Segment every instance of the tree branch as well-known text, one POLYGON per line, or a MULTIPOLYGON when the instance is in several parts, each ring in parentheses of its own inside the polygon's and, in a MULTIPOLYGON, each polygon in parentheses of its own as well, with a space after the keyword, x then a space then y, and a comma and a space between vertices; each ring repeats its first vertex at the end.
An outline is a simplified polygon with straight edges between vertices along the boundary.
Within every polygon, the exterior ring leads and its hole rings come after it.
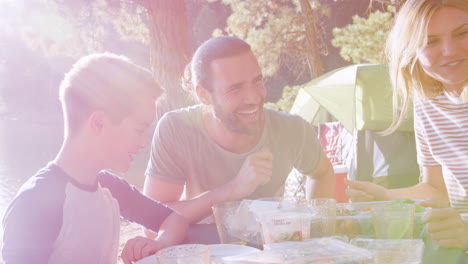
POLYGON ((298 48, 286 47, 288 48, 284 48, 283 50, 288 51, 295 52, 303 54, 308 54, 311 52, 305 49, 298 48))

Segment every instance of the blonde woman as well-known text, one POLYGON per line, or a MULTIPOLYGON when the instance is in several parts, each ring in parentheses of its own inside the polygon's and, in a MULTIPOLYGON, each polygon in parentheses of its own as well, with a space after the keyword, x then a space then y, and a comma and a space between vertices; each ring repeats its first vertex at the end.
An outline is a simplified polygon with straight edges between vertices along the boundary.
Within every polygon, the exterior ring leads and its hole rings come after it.
POLYGON ((443 247, 455 247, 468 249, 468 229, 461 219, 468 216, 468 90, 467 86, 468 74, 468 0, 407 0, 398 13, 387 43, 387 50, 390 67, 390 73, 394 88, 394 119, 392 125, 384 132, 388 134, 396 130, 406 116, 409 104, 413 101, 418 159, 418 163, 422 169, 422 179, 419 184, 408 188, 396 189, 386 189, 370 182, 348 181, 347 195, 353 201, 387 200, 397 198, 425 199, 424 205, 441 208, 433 210, 428 217, 427 226, 433 237, 443 247), (443 203, 451 205, 441 209, 443 203))

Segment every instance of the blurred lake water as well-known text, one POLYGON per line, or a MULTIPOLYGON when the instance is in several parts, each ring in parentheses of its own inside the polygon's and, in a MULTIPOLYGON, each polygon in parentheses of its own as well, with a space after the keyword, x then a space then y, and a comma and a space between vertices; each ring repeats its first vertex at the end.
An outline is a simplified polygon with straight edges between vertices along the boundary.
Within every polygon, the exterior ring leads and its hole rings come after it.
MULTIPOLYGON (((40 119, 34 120, 8 119, 4 120, 0 119, 0 220, 2 219, 10 202, 12 201, 22 184, 55 157, 61 146, 63 138, 63 122, 60 117, 53 119, 49 118, 45 121, 40 119)), ((129 171, 124 176, 131 183, 141 189, 144 181, 144 171, 148 159, 149 151, 144 149, 136 158, 129 171)))
POLYGON ((63 136, 62 121, 53 121, 41 122, 41 120, 27 121, 14 118, 9 119, 0 120, 0 215, 2 218, 9 204, 12 200, 21 185, 39 169, 43 167, 49 161, 54 158, 60 147, 63 136))

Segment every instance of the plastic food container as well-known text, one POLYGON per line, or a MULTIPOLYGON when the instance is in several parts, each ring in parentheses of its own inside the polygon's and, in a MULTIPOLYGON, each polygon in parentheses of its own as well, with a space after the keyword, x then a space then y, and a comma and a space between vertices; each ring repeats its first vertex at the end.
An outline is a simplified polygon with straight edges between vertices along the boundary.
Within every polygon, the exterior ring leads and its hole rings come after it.
POLYGON ((290 242, 276 243, 268 245, 264 251, 258 252, 251 254, 241 255, 223 258, 224 263, 230 264, 244 263, 281 264, 365 264, 372 263, 373 255, 369 250, 346 243, 338 239, 325 237, 311 239, 301 242, 290 242))
POLYGON ((336 217, 336 233, 345 235, 349 237, 350 239, 358 237, 371 238, 375 238, 375 233, 372 220, 371 212, 372 208, 374 208, 386 204, 390 203, 392 201, 381 201, 377 202, 369 202, 347 203, 336 203, 337 210, 336 217))
POLYGON ((351 240, 350 243, 356 246, 364 248, 369 250, 373 253, 375 258, 373 263, 384 264, 399 264, 404 263, 413 264, 417 264, 421 263, 424 247, 424 242, 420 239, 375 239, 358 238, 351 240))
POLYGON ((306 212, 296 211, 284 211, 276 210, 266 212, 260 216, 260 221, 262 229, 263 240, 265 244, 275 243, 287 241, 301 241, 310 238, 310 232, 312 216, 306 212))
POLYGON ((251 200, 244 200, 242 201, 234 201, 217 204, 212 207, 213 213, 221 243, 230 244, 228 243, 241 244, 247 244, 256 247, 261 247, 263 244, 260 230, 260 226, 256 219, 255 215, 248 209, 252 202, 251 200))

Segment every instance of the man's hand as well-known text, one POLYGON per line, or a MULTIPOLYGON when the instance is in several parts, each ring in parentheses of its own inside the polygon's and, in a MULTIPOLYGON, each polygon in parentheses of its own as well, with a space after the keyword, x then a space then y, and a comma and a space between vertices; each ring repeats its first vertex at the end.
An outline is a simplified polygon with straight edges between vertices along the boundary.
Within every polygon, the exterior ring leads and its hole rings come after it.
POLYGON ((141 259, 154 254, 159 250, 165 247, 160 241, 151 239, 146 237, 138 236, 134 238, 129 240, 128 240, 124 247, 122 251, 121 257, 125 264, 130 264, 141 259))
POLYGON ((362 181, 353 181, 346 179, 344 181, 347 186, 346 194, 351 201, 355 202, 378 201, 389 200, 387 193, 387 189, 374 183, 362 181))
POLYGON ((241 199, 249 195, 256 190, 258 186, 268 183, 270 180, 272 175, 273 159, 273 155, 267 148, 263 148, 263 149, 259 151, 248 156, 244 162, 240 170, 235 178, 230 183, 234 186, 233 190, 237 192, 236 196, 237 199, 241 199))
POLYGON ((465 248, 468 242, 468 231, 466 226, 458 211, 453 208, 450 208, 447 202, 431 200, 427 200, 420 203, 423 206, 434 208, 426 213, 423 218, 423 222, 426 224, 427 230, 431 235, 431 239, 437 240, 440 246, 446 248, 465 248))

